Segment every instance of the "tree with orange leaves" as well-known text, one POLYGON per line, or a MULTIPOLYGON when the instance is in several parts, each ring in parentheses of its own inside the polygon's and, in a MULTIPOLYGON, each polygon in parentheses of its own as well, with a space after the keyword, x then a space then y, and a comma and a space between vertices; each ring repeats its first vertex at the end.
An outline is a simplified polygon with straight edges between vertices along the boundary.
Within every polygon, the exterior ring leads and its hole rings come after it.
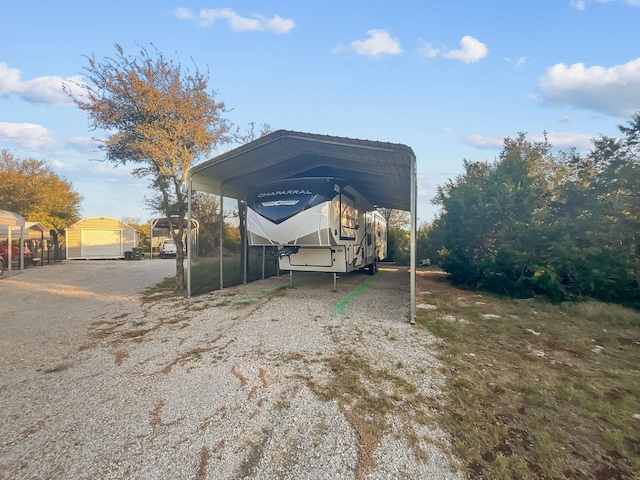
MULTIPOLYGON (((202 73, 195 65, 193 72, 178 63, 167 59, 156 49, 151 53, 143 47, 137 56, 126 55, 122 47, 116 44, 117 56, 100 61, 93 56, 87 57, 89 64, 85 69, 88 82, 79 86, 79 91, 65 84, 65 90, 79 108, 88 113, 91 129, 109 132, 108 138, 99 140, 101 150, 105 152, 105 161, 118 165, 134 164, 133 174, 139 177, 148 177, 154 193, 146 199, 147 205, 166 216, 169 221, 186 218, 188 205, 186 182, 190 167, 199 159, 210 153, 218 145, 229 141, 229 123, 221 116, 226 112, 224 103, 215 101, 215 93, 208 91, 208 74, 202 73)), ((171 230, 177 246, 176 265, 176 287, 185 290, 183 242, 185 223, 177 221, 171 230)))

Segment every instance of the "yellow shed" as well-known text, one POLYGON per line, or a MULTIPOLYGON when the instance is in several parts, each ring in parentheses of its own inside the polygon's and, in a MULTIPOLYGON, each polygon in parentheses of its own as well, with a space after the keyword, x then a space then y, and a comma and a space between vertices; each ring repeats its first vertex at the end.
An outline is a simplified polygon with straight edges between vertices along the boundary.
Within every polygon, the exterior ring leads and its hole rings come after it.
POLYGON ((116 259, 125 258, 125 252, 130 251, 137 246, 137 233, 135 229, 122 221, 107 217, 92 217, 81 220, 67 229, 65 237, 66 243, 66 259, 116 259))

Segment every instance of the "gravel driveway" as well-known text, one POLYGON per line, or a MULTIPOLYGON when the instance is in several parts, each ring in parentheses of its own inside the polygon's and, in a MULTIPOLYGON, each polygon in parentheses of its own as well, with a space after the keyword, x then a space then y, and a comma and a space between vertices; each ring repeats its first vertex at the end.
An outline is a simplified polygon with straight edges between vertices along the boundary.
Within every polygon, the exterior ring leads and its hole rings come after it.
POLYGON ((435 425, 440 382, 433 338, 425 330, 407 324, 409 306, 407 270, 383 269, 374 277, 362 274, 342 275, 335 293, 331 274, 297 273, 291 289, 286 275, 191 298, 143 298, 143 289, 174 273, 174 260, 78 261, 31 269, 0 280, 1 309, 0 313, 0 478, 23 479, 405 479, 462 479, 452 466, 456 463, 440 449, 448 441, 435 425))

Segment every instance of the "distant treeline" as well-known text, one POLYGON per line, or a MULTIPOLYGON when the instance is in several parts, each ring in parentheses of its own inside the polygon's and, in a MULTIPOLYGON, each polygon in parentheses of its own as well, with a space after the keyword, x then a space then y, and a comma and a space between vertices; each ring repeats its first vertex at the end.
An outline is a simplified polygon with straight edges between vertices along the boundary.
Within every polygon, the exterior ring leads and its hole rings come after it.
POLYGON ((429 257, 447 271, 455 284, 484 289, 517 297, 526 297, 541 294, 558 301, 583 297, 640 305, 640 113, 636 113, 626 125, 619 125, 621 138, 602 136, 592 140, 592 151, 584 157, 573 150, 553 153, 549 144, 528 141, 525 134, 505 141, 503 151, 495 162, 464 162, 465 173, 441 186, 432 203, 441 206, 441 212, 431 225, 423 225, 418 232, 418 258, 429 257))

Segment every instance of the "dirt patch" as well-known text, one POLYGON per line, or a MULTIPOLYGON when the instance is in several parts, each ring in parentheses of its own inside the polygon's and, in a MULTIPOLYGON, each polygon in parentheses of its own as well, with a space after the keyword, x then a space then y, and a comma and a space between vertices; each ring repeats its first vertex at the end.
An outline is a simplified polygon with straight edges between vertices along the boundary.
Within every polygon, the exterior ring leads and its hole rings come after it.
POLYGON ((171 274, 173 263, 155 260, 138 262, 82 262, 31 270, 0 282, 16 292, 7 308, 11 314, 22 310, 31 301, 35 308, 16 322, 2 318, 2 376, 0 386, 6 404, 0 434, 5 440, 0 449, 0 470, 9 477, 24 478, 204 478, 229 479, 248 477, 289 479, 306 478, 366 479, 399 478, 456 478, 455 461, 440 448, 448 439, 427 421, 437 403, 441 381, 430 333, 409 326, 409 276, 406 269, 383 269, 374 277, 362 274, 341 275, 334 293, 332 276, 295 274, 293 288, 282 288, 289 278, 271 278, 189 299, 174 295, 149 295, 145 288, 171 274))

